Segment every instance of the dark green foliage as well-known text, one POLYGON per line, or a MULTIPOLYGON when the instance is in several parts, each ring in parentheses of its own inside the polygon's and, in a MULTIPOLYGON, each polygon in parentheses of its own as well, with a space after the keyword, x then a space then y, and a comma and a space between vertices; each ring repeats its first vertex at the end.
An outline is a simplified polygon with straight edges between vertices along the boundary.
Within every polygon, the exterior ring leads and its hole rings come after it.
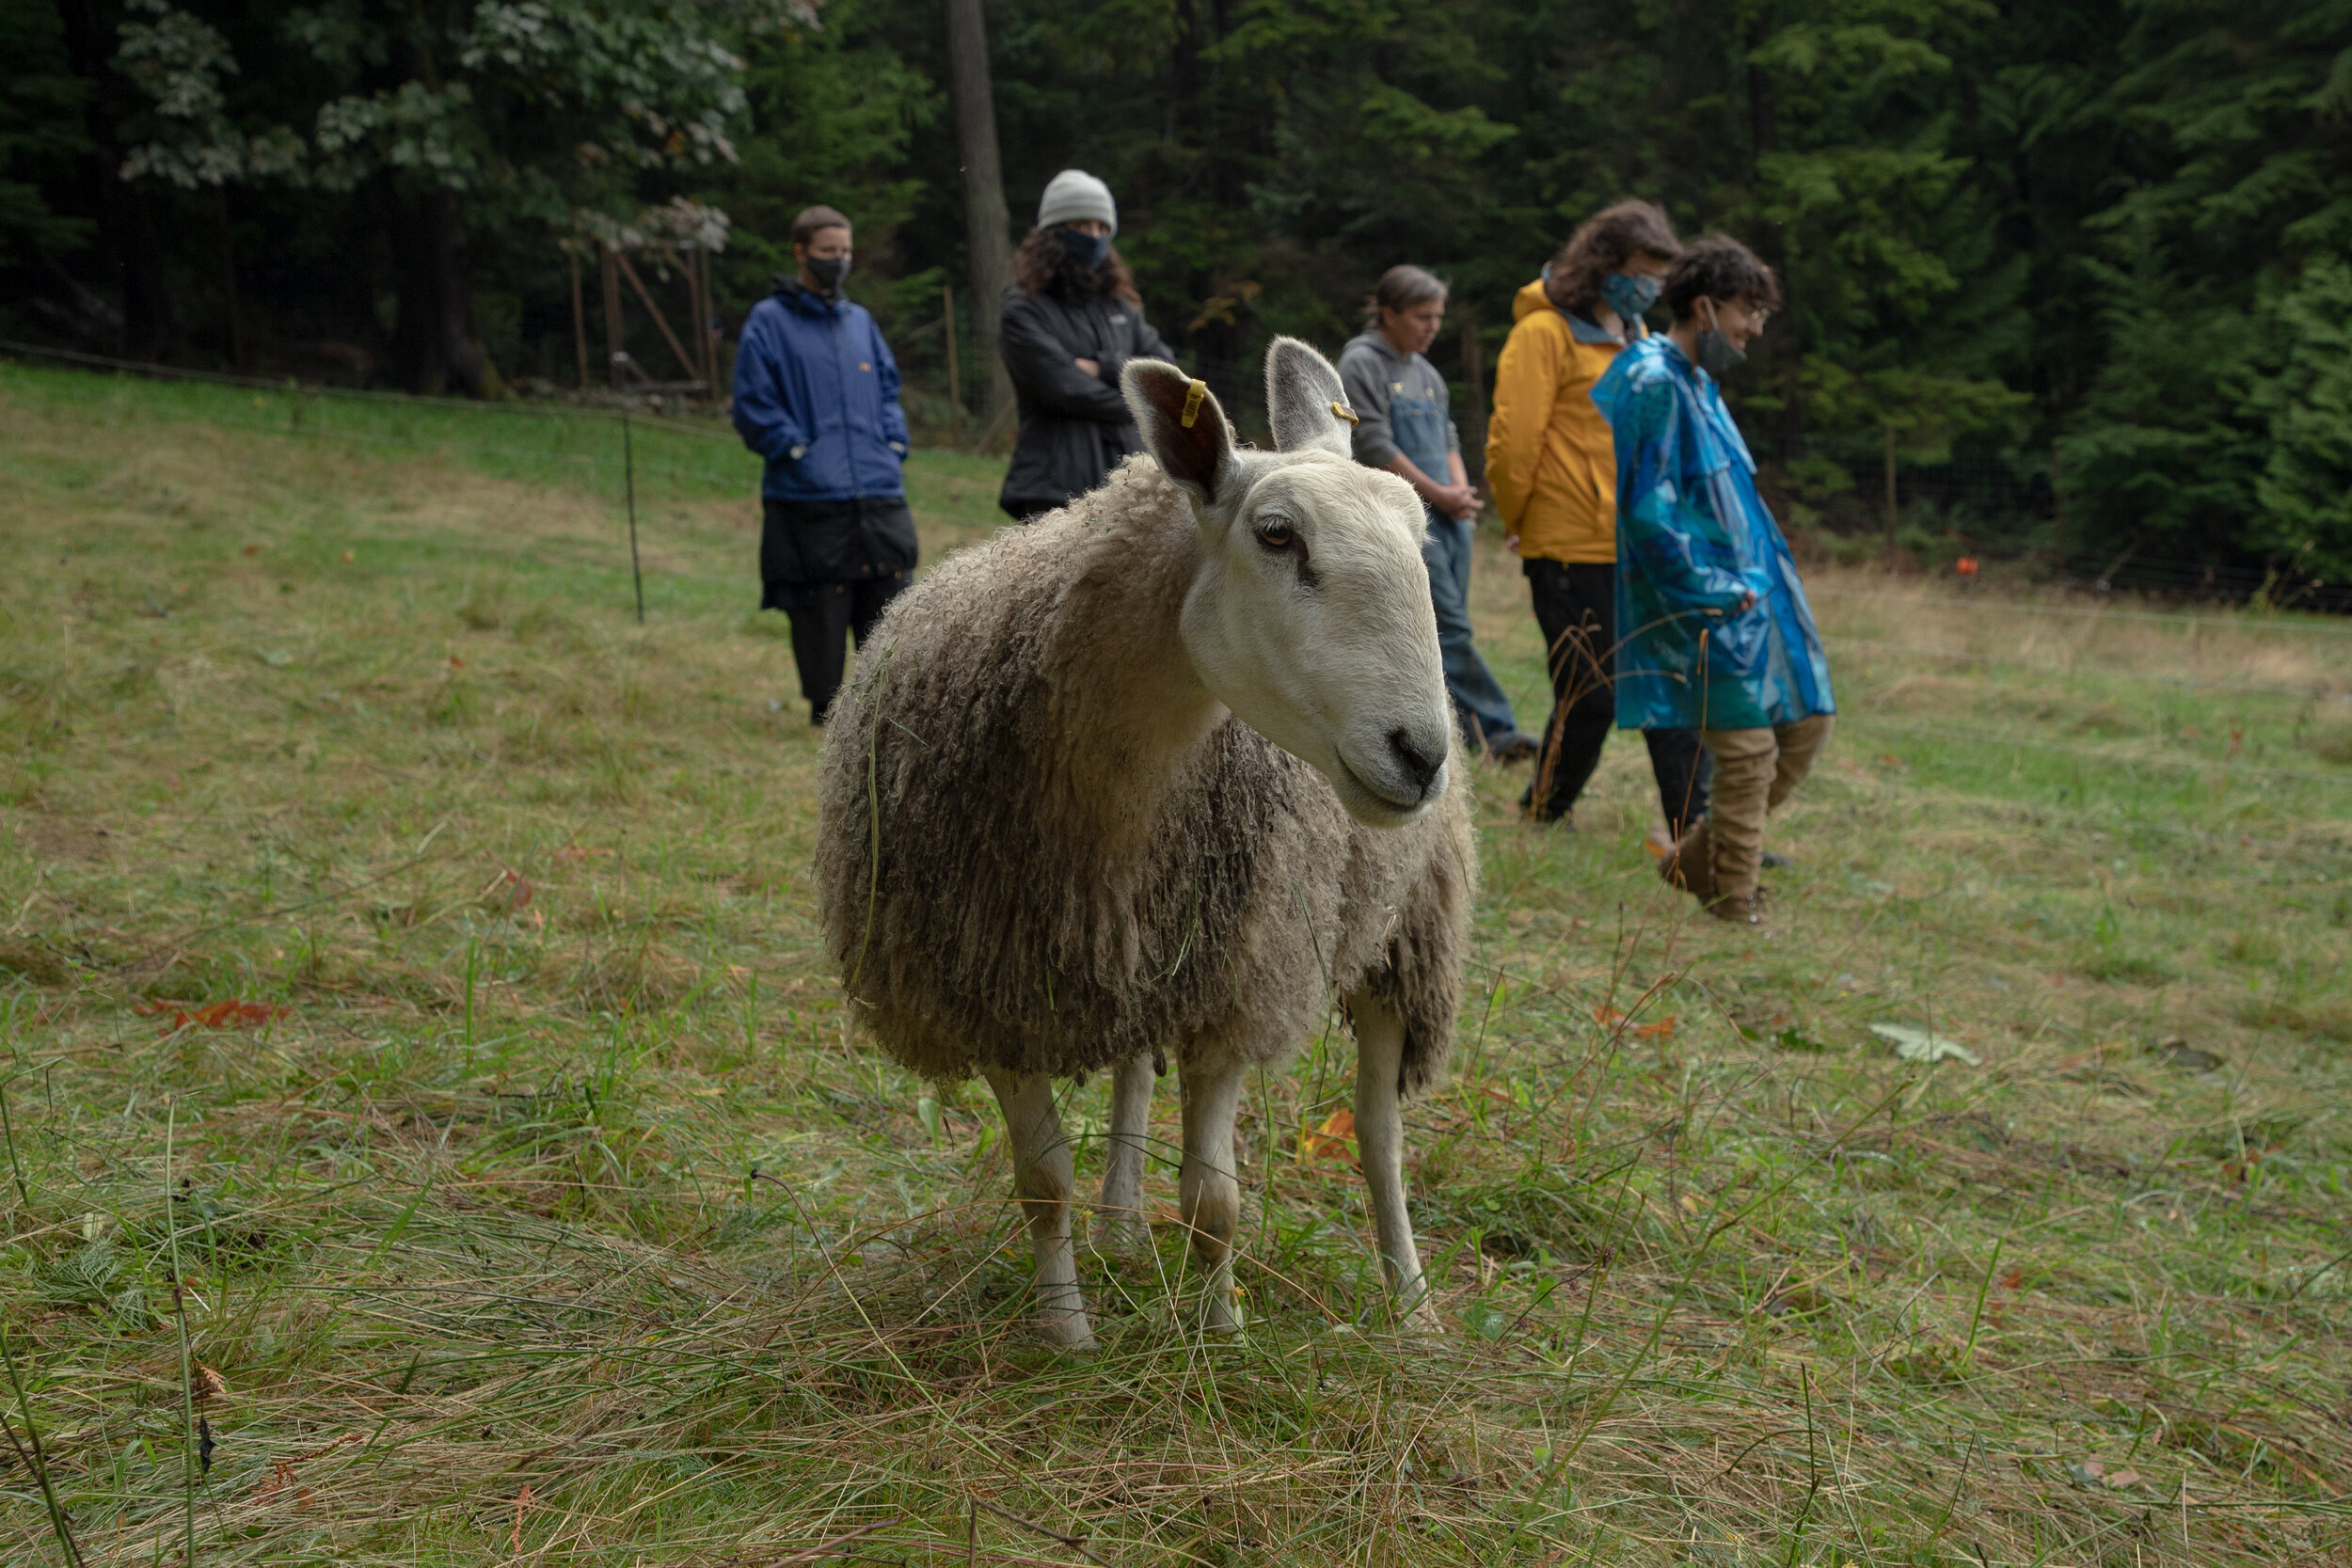
MULTIPOLYGON (((1511 321, 1511 298, 1583 215, 1628 194, 1661 200, 1686 232, 1727 229, 1784 270, 1788 303, 1732 389, 1792 522, 1962 548, 2039 546, 2159 581, 2218 567, 2293 586, 2352 573, 2352 420, 2343 349, 2352 300, 2352 0, 2122 0, 2001 8, 1982 0, 1004 0, 988 12, 1000 138, 1016 241, 1047 178, 1073 164, 1107 178, 1121 203, 1120 244, 1161 330, 1249 420, 1257 353, 1276 331, 1337 343, 1381 269, 1409 259, 1452 279, 1455 320, 1433 356, 1458 375, 1467 318, 1489 372, 1511 321), (1900 466, 1899 516, 1886 515, 1882 463, 1900 466)), ((229 347, 228 277, 245 277, 246 338, 294 370, 310 343, 389 375, 485 389, 527 374, 571 378, 569 292, 551 237, 582 206, 618 217, 677 194, 717 202, 736 222, 717 272, 721 308, 738 315, 784 264, 790 214, 823 199, 858 218, 858 292, 901 341, 919 415, 942 411, 938 290, 969 277, 938 0, 833 0, 820 10, 670 0, 517 8, 473 0, 232 8, 215 0, 57 0, 13 8, 0 23, 19 69, 0 97, 0 251, 57 261, 108 298, 121 212, 93 197, 84 104, 159 204, 183 358, 219 358, 229 347), (59 40, 82 16, 116 56, 76 79, 59 40), (483 377, 419 334, 432 319, 488 356, 483 377)))
POLYGON ((33 255, 71 255, 87 240, 88 224, 54 209, 43 183, 68 174, 76 159, 90 151, 82 121, 86 85, 73 76, 66 56, 57 12, 46 4, 0 5, 0 57, 8 62, 5 80, 0 80, 0 265, 15 264, 33 255))

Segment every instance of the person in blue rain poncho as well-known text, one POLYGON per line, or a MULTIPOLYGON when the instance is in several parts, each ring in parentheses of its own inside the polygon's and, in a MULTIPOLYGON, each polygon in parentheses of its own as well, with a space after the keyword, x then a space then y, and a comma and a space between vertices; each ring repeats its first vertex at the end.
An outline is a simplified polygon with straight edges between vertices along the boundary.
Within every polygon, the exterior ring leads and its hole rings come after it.
POLYGON ((1617 467, 1617 723, 1625 729, 1695 726, 1716 763, 1708 815, 1688 829, 1661 871, 1722 919, 1761 924, 1764 897, 1757 882, 1764 819, 1805 776, 1830 734, 1835 707, 1823 647, 1788 543, 1755 487, 1755 461, 1723 401, 1717 378, 1737 364, 1780 299, 1772 270, 1734 240, 1714 234, 1689 247, 1669 272, 1661 293, 1674 325, 1621 352, 1591 394, 1613 427, 1617 467))

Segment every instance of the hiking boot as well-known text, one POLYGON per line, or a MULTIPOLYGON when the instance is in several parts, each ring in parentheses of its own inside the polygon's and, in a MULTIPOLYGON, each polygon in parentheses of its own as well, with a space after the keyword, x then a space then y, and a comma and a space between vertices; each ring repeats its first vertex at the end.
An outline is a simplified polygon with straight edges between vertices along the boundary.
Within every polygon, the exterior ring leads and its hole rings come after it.
POLYGON ((1704 819, 1692 825, 1680 840, 1659 856, 1658 872, 1661 879, 1677 889, 1690 893, 1704 904, 1712 903, 1714 895, 1711 850, 1706 823, 1704 819))
POLYGON ((1708 913, 1729 924, 1758 927, 1768 925, 1766 892, 1760 888, 1746 896, 1732 895, 1716 899, 1707 906, 1708 913))
POLYGON ((1551 815, 1536 804, 1534 799, 1534 789, 1532 784, 1522 794, 1518 803, 1520 809, 1523 821, 1531 825, 1553 826, 1564 832, 1575 832, 1572 809, 1551 815))
POLYGON ((1509 767, 1531 761, 1537 753, 1538 748, 1533 739, 1522 734, 1515 734, 1491 752, 1492 759, 1499 766, 1509 767))

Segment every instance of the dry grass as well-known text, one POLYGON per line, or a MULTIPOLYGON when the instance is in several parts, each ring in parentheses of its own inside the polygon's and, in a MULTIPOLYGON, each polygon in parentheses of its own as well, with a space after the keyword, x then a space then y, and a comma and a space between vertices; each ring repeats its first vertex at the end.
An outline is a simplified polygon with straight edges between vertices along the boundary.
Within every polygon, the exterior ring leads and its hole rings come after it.
MULTIPOLYGON (((1077 1562, 1079 1554, 976 1498, 1120 1563, 2186 1563, 2344 1560, 2347 1548, 2346 956, 2352 870, 2343 758, 2352 640, 2293 621, 2092 621, 1844 573, 1820 580, 1845 712, 1830 761, 1780 824, 1782 927, 1766 942, 1683 919, 1637 848, 1651 809, 1635 746, 1616 745, 1573 836, 1518 826, 1513 776, 1481 774, 1487 877, 1477 987, 1454 1081, 1416 1106, 1414 1188, 1449 1326, 1434 1342, 1392 1334, 1354 1173, 1300 1139, 1348 1095, 1346 1042, 1329 1031, 1252 1089, 1244 1126, 1252 1333, 1214 1344, 1188 1328, 1184 1252, 1169 1226, 1148 1263, 1087 1262, 1106 1344, 1090 1361, 1050 1354, 1022 1326, 1024 1265, 986 1097, 925 1090, 854 1048, 817 953, 806 884, 815 744, 753 593, 747 468, 716 444, 641 432, 651 625, 630 621, 625 539, 594 429, 489 442, 460 416, 294 436, 277 404, 5 372, 0 888, 12 1168, 0 1174, 0 1318, 53 1486, 87 1561, 210 1562, 772 1564, 870 1525, 835 1560, 1077 1562), (1922 1069, 1890 1055, 1872 1022, 1931 1025, 1983 1058, 1922 1069), (291 1012, 175 1029, 175 1012, 235 997, 291 1012)), ((990 526, 987 469, 924 454, 915 495, 930 555, 990 526)), ((1517 575, 1488 559, 1479 606, 1507 683, 1531 709, 1540 668, 1517 575)), ((35 1479, 9 1458, 0 1557, 64 1560, 35 1479)), ((1073 1093, 1072 1122, 1100 1129, 1101 1084, 1073 1093)))

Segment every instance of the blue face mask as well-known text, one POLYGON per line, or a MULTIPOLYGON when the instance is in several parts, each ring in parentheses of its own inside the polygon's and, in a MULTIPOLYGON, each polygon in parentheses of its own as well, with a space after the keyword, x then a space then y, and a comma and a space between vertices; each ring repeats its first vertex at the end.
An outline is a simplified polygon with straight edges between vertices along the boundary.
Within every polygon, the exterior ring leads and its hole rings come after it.
POLYGON ((1106 262, 1111 242, 1107 235, 1090 235, 1064 226, 1058 231, 1057 237, 1065 253, 1077 267, 1089 272, 1098 270, 1106 262))
POLYGON ((1629 324, 1639 319, 1658 300, 1662 281, 1657 277, 1617 271, 1609 275, 1602 282, 1601 293, 1604 303, 1623 320, 1629 324))

